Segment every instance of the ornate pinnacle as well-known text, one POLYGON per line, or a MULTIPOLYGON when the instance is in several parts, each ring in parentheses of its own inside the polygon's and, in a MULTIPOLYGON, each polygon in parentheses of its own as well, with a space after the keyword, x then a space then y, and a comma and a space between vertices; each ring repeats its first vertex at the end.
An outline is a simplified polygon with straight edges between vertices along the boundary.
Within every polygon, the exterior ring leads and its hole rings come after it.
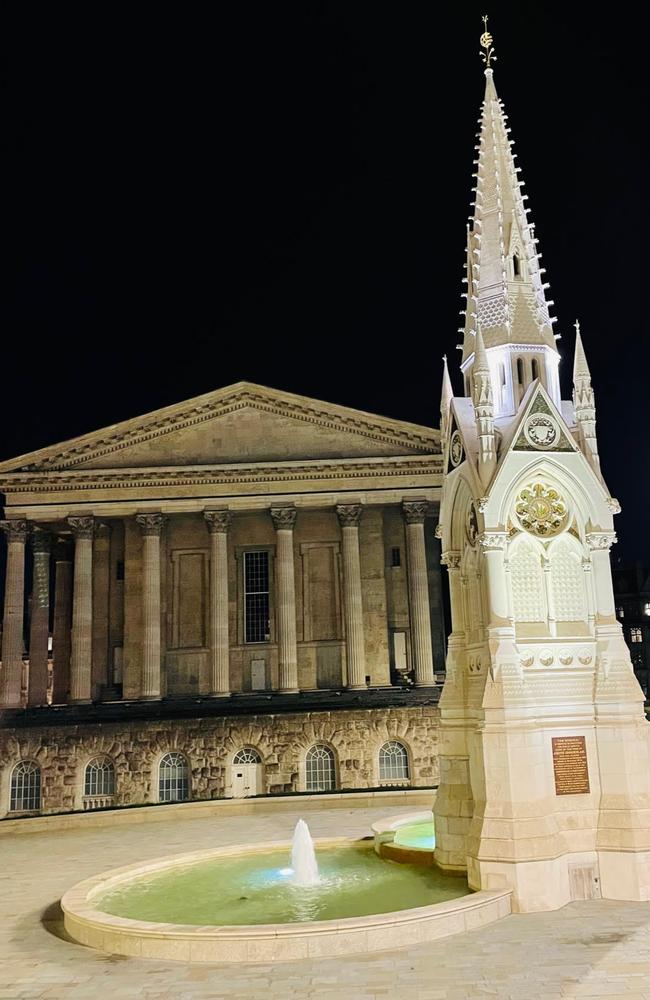
POLYGON ((487 70, 491 68, 491 63, 497 59, 496 55, 494 53, 493 40, 492 36, 488 30, 488 15, 483 15, 484 31, 480 38, 480 43, 483 50, 480 53, 487 70))

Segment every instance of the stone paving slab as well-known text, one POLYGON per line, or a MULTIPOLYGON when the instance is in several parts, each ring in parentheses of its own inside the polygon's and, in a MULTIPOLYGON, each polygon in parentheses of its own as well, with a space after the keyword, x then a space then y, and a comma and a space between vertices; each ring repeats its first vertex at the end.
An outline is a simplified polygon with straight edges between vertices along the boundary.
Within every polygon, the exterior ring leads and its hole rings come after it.
POLYGON ((60 938, 59 897, 74 883, 102 871, 149 858, 241 842, 288 839, 297 819, 304 816, 315 836, 367 836, 371 822, 401 808, 300 811, 299 802, 294 813, 237 817, 178 820, 156 824, 4 836, 0 842, 0 1000, 177 1000, 423 1000, 583 1000, 590 997, 611 1000, 650 1000, 650 903, 578 902, 552 913, 513 915, 496 924, 433 944, 350 958, 241 966, 164 963, 106 955, 60 938))

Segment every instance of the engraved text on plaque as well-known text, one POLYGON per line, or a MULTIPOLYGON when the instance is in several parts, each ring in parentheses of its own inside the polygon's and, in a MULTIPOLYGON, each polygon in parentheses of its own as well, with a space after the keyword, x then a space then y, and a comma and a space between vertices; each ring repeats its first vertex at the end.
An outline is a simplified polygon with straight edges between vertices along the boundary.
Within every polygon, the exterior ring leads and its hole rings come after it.
POLYGON ((552 748, 556 795, 575 794, 584 794, 590 792, 585 736, 552 737, 552 748))

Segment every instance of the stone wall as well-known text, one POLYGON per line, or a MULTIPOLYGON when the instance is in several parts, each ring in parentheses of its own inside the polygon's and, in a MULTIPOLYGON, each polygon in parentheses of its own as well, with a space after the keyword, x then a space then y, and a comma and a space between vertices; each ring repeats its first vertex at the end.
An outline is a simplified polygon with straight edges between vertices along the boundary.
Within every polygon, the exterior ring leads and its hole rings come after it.
POLYGON ((378 752, 385 740, 400 740, 408 750, 411 788, 438 784, 438 708, 430 706, 405 707, 249 716, 245 718, 214 718, 126 722, 97 725, 0 730, 0 817, 9 814, 11 773, 19 759, 36 761, 41 769, 43 814, 83 809, 83 783, 86 764, 95 756, 108 755, 116 770, 115 806, 145 804, 158 801, 158 765, 161 757, 170 750, 181 751, 189 759, 191 799, 223 798, 233 793, 230 787, 233 755, 244 747, 256 748, 262 759, 263 791, 270 794, 305 790, 305 755, 311 744, 322 743, 334 750, 338 788, 357 789, 379 787, 378 752))

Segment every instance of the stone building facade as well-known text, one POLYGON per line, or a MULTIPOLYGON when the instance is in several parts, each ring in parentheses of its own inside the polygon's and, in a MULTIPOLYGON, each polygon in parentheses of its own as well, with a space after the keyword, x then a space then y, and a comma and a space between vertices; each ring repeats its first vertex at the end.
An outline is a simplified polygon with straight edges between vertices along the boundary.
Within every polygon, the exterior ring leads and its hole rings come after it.
MULTIPOLYGON (((336 787, 361 787, 377 779, 373 753, 340 734, 373 726, 373 694, 381 691, 389 718, 394 695, 412 687, 414 719, 437 694, 436 678, 445 668, 439 543, 434 534, 442 469, 439 431, 245 383, 241 383, 0 465, 7 555, 0 682, 0 727, 4 786, 35 783, 27 766, 10 776, 21 760, 58 762, 40 770, 39 809, 79 808, 73 765, 98 741, 111 741, 113 762, 130 761, 136 769, 112 797, 114 805, 153 800, 139 758, 132 756, 131 744, 156 747, 165 732, 170 747, 181 739, 193 796, 229 794, 223 756, 250 712, 267 735, 256 740, 265 778, 255 780, 256 793, 300 789, 300 753, 292 751, 280 760, 268 741, 281 714, 283 727, 308 718, 322 745, 336 749, 336 787), (129 730, 109 738, 105 727, 122 719, 129 730), (210 750, 191 741, 206 739, 202 724, 210 729, 210 750)), ((428 784, 435 767, 421 745, 415 750, 404 744, 411 778, 428 784)), ((35 810, 34 796, 22 800, 4 789, 0 815, 35 810)), ((407 727, 408 705, 399 705, 400 725, 407 727)))

